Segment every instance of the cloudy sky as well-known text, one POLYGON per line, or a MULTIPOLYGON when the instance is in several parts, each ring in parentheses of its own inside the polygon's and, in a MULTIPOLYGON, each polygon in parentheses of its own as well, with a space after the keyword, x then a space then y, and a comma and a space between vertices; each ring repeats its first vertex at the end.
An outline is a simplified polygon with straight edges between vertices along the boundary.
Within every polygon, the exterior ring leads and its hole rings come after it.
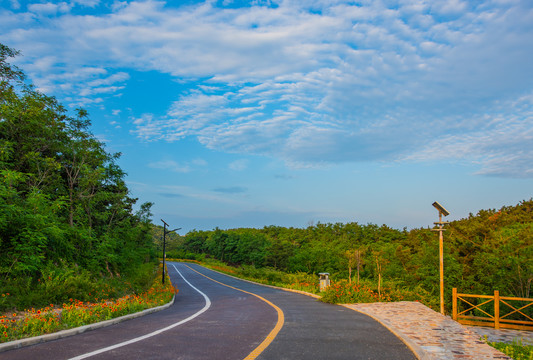
POLYGON ((124 1, 68 0, 61 2, 0 0, 0 42, 22 52, 16 61, 39 90, 56 97, 71 110, 81 106, 90 112, 94 134, 106 144, 108 152, 123 152, 120 165, 128 174, 127 181, 134 197, 154 203, 154 223, 161 219, 184 230, 274 225, 304 227, 317 222, 355 222, 411 228, 432 226, 438 214, 431 204, 437 200, 450 211, 449 220, 460 219, 479 210, 517 204, 533 197, 533 2, 529 0, 449 1, 431 0, 290 0, 124 1))

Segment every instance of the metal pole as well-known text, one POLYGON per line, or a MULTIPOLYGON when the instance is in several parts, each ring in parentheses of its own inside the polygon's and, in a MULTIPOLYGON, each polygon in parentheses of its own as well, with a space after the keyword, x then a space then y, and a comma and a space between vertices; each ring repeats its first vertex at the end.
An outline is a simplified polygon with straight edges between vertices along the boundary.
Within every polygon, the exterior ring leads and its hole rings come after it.
POLYGON ((444 271, 443 260, 443 233, 442 214, 443 213, 439 212, 439 246, 440 268, 440 310, 441 314, 445 315, 444 306, 444 280, 443 275, 444 271))
POLYGON ((448 217, 449 213, 442 205, 435 201, 432 205, 438 210, 439 214, 439 222, 433 223, 439 227, 431 230, 439 232, 439 260, 440 294, 440 310, 441 314, 445 315, 444 304, 444 275, 443 252, 443 237, 444 225, 449 223, 442 220, 443 215, 448 217))
POLYGON ((163 246, 163 263, 162 280, 162 284, 166 283, 165 282, 165 267, 166 249, 166 232, 167 223, 163 220, 161 218, 161 220, 164 224, 163 246))

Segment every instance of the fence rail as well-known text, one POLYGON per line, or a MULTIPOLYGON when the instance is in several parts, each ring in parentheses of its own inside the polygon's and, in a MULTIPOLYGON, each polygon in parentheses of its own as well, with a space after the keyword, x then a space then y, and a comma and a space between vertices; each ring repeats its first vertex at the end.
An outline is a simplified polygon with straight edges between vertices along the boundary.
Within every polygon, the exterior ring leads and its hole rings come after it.
POLYGON ((468 325, 489 326, 498 329, 503 328, 533 331, 533 313, 530 311, 533 310, 533 299, 529 298, 509 297, 504 297, 499 295, 499 291, 494 291, 494 295, 477 295, 457 293, 457 289, 453 287, 452 318, 462 324, 468 325), (465 304, 465 309, 461 311, 458 310, 458 300, 465 304), (493 315, 489 312, 491 309, 480 307, 493 303, 493 315), (480 304, 473 304, 473 300, 466 299, 484 299, 480 304), (469 315, 476 311, 485 316, 469 315), (512 315, 521 319, 511 319, 512 315), (505 315, 501 310, 509 311, 505 315), (511 303, 517 301, 521 302, 521 304, 511 303), (525 311, 529 308, 528 312, 525 311))

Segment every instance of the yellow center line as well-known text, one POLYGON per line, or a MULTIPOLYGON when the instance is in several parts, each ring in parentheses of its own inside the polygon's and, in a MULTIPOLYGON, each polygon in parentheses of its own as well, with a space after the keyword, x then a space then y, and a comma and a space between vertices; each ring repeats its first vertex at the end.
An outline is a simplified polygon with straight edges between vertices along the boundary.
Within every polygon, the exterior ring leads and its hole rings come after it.
POLYGON ((283 326, 284 322, 284 314, 282 310, 277 306, 268 300, 256 294, 225 284, 219 281, 213 279, 201 273, 187 265, 183 264, 193 271, 207 278, 212 281, 227 287, 249 294, 254 296, 265 302, 274 308, 277 312, 278 318, 277 322, 275 326, 259 346, 252 351, 249 355, 244 358, 244 360, 252 360, 257 358, 271 343, 275 338, 283 326))

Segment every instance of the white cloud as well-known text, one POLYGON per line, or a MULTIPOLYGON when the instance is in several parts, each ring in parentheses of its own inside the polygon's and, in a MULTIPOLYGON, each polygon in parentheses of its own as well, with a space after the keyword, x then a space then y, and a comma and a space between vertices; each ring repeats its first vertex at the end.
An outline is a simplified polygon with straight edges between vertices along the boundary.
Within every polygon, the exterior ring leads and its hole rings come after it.
POLYGON ((18 0, 10 0, 11 6, 12 8, 16 10, 20 9, 20 4, 18 0))
MULTIPOLYGON (((450 134, 444 134, 430 142, 422 149, 406 157, 406 160, 423 161, 446 160, 455 160, 460 159, 477 162, 481 167, 477 174, 521 178, 528 178, 533 177, 533 93, 515 100, 506 102, 484 115, 461 124, 457 130, 450 134)), ((458 120, 453 124, 459 124, 458 120)))
POLYGON ((233 161, 229 164, 229 168, 232 170, 237 171, 242 171, 246 169, 248 165, 248 160, 246 159, 241 159, 233 161))
POLYGON ((179 163, 173 160, 163 160, 155 162, 149 163, 148 166, 155 169, 168 170, 173 172, 184 173, 188 173, 198 168, 201 168, 207 166, 207 162, 203 159, 198 158, 184 163, 179 163))
POLYGON ((176 162, 172 160, 162 160, 164 161, 160 161, 147 164, 150 168, 168 170, 175 172, 182 173, 186 173, 191 171, 190 167, 187 165, 181 165, 176 162))
POLYGON ((436 1, 434 0, 431 6, 432 10, 440 14, 448 15, 453 14, 459 14, 465 11, 467 7, 466 2, 458 0, 442 0, 436 1))
MULTIPOLYGON (((458 0, 428 2, 419 0, 349 2, 339 1, 287 1, 235 8, 217 7, 214 1, 174 8, 170 3, 149 1, 117 2, 102 16, 61 15, 48 19, 44 29, 36 18, 23 13, 0 12, 0 21, 6 41, 25 52, 24 66, 40 88, 86 104, 101 103, 105 97, 121 92, 129 79, 126 69, 153 70, 169 74, 195 89, 178 95, 165 116, 143 115, 134 121, 136 134, 143 139, 176 141, 192 135, 207 147, 224 151, 266 154, 297 163, 431 158, 426 146, 429 137, 444 146, 465 148, 470 140, 492 139, 501 146, 482 147, 469 158, 481 164, 480 173, 518 176, 519 169, 531 159, 531 152, 523 151, 511 156, 504 143, 494 139, 514 139, 522 134, 517 131, 519 122, 531 124, 525 111, 516 115, 511 108, 495 111, 498 106, 531 93, 533 46, 533 10, 530 1, 472 3, 458 0), (503 114, 498 127, 479 127, 483 119, 498 120, 493 111, 503 114)), ((60 14, 59 5, 33 4, 32 12, 60 14)), ((77 1, 91 7, 97 5, 96 1, 77 1)), ((454 152, 456 159, 464 159, 464 152, 454 152)))
POLYGON ((192 164, 203 167, 208 165, 208 162, 206 160, 199 158, 197 159, 192 160, 192 164))
POLYGON ((100 0, 73 0, 72 2, 73 4, 77 4, 79 5, 93 8, 99 4, 100 4, 100 0))
MULTIPOLYGON (((159 190, 169 194, 179 195, 199 200, 207 201, 214 204, 218 203, 227 204, 233 204, 240 203, 240 201, 235 199, 233 196, 229 196, 221 195, 222 192, 214 190, 210 191, 196 188, 188 186, 172 185, 164 185, 159 187, 159 190)), ((204 207, 203 212, 207 211, 204 207)))
POLYGON ((32 4, 28 5, 28 9, 30 12, 42 15, 53 15, 59 13, 65 13, 70 12, 71 6, 65 2, 61 2, 59 3, 44 3, 32 4))

